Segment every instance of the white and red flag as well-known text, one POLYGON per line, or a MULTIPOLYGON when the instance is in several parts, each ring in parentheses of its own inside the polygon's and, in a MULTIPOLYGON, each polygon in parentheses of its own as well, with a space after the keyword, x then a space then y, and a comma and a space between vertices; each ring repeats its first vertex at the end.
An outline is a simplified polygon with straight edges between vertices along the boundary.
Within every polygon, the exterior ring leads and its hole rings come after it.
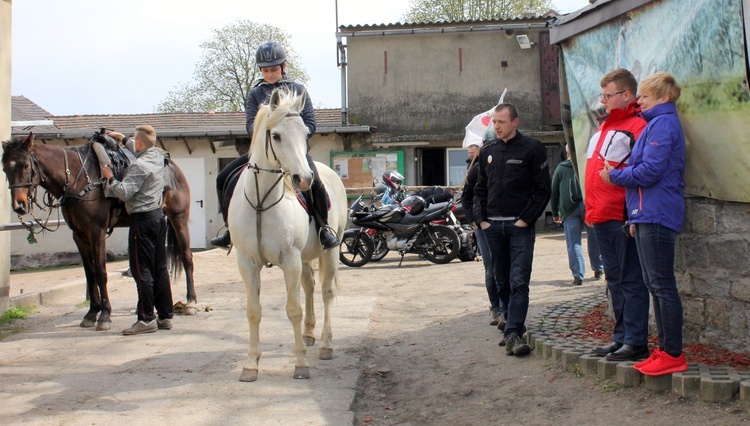
MULTIPOLYGON (((479 114, 474 117, 469 124, 465 127, 466 131, 462 146, 463 148, 467 148, 471 145, 476 145, 481 147, 484 139, 484 136, 491 122, 491 118, 494 106, 489 110, 479 114)), ((497 104, 503 103, 504 97, 507 92, 507 88, 505 88, 501 95, 497 104)))

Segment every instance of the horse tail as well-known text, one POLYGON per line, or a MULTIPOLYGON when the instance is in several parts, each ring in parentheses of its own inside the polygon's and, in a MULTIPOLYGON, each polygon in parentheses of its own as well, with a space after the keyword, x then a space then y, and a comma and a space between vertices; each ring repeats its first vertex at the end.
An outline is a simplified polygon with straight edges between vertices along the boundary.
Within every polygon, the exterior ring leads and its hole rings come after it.
POLYGON ((180 254, 181 252, 175 229, 171 220, 167 217, 167 253, 167 264, 172 280, 173 281, 180 277, 182 269, 181 258, 180 254))

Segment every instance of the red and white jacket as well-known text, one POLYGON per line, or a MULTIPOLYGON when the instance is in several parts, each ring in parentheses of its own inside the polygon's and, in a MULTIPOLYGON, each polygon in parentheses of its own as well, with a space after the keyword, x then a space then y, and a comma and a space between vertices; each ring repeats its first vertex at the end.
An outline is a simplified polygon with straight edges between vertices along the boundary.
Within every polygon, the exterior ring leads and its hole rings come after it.
POLYGON ((604 182, 599 174, 604 167, 605 158, 615 169, 627 166, 632 146, 647 124, 645 120, 636 114, 640 111, 635 101, 625 109, 613 109, 591 138, 588 145, 585 178, 585 208, 586 212, 585 221, 589 223, 603 223, 613 220, 626 221, 625 202, 625 188, 604 182))

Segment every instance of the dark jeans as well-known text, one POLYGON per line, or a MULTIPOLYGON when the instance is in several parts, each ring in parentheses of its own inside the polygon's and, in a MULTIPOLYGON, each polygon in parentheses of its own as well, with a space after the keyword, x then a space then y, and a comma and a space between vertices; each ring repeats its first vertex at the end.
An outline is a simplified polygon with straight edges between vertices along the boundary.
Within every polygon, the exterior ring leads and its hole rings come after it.
POLYGON ((499 313, 503 314, 506 310, 501 301, 499 295, 499 288, 495 280, 494 269, 492 262, 492 258, 490 250, 483 230, 476 228, 475 233, 478 247, 481 255, 485 273, 485 283, 490 303, 491 308, 497 308, 499 313))
POLYGON ((535 230, 534 226, 518 227, 514 225, 514 221, 490 221, 490 226, 484 232, 491 255, 501 303, 507 309, 506 314, 507 321, 504 333, 506 339, 512 332, 519 336, 523 334, 529 303, 529 288, 535 240, 535 230))
POLYGON ((622 229, 625 222, 617 220, 594 224, 594 228, 605 272, 606 279, 610 294, 615 318, 613 341, 630 345, 647 345, 648 327, 649 303, 648 291, 644 283, 636 246, 635 239, 626 236, 622 229))
POLYGON ((652 297, 658 333, 659 348, 675 357, 682 353, 683 308, 677 288, 674 272, 675 247, 677 232, 658 224, 637 224, 635 233, 637 246, 645 283, 652 297))
POLYGON ((161 209, 157 209, 150 212, 132 214, 133 222, 129 230, 129 244, 128 248, 130 269, 136 283, 138 295, 138 302, 136 312, 139 320, 147 322, 155 320, 154 307, 158 313, 160 319, 172 318, 174 314, 173 307, 170 281, 167 267, 166 250, 165 246, 167 227, 165 217, 161 209))

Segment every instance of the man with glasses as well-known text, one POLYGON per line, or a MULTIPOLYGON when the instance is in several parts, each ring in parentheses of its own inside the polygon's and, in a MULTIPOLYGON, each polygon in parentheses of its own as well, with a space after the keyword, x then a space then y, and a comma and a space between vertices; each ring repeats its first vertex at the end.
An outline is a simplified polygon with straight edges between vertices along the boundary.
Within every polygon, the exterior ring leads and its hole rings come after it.
POLYGON ((600 81, 602 91, 600 100, 608 114, 588 143, 585 175, 585 222, 594 229, 604 268, 607 285, 610 293, 615 320, 613 338, 610 344, 593 349, 593 353, 613 361, 629 361, 647 357, 649 353, 647 345, 648 330, 649 295, 643 279, 635 242, 626 232, 627 228, 624 188, 607 183, 600 177, 600 172, 605 166, 605 162, 615 168, 627 166, 633 144, 646 125, 645 121, 637 115, 637 83, 635 78, 627 69, 617 69, 606 74, 600 81))

